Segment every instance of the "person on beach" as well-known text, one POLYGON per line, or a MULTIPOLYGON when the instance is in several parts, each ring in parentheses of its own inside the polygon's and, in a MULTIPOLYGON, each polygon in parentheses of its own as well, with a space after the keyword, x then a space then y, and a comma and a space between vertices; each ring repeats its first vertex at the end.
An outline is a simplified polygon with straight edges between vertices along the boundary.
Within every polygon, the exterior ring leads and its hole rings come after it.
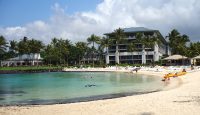
POLYGON ((172 73, 167 73, 169 74, 166 74, 162 80, 163 81, 170 80, 170 79, 169 75, 172 73))
POLYGON ((192 63, 191 66, 191 70, 194 70, 194 67, 192 63))
POLYGON ((137 73, 140 68, 136 68, 132 70, 132 72, 135 71, 137 73))

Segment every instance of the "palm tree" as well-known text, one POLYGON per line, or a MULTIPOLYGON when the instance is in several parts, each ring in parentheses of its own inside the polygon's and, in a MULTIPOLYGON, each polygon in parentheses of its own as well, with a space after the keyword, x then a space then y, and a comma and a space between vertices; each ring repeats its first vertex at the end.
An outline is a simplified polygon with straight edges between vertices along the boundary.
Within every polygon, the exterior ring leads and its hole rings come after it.
MULTIPOLYGON (((173 29, 169 34, 167 37, 169 38, 169 44, 172 49, 172 54, 174 54, 187 55, 187 44, 186 46, 187 42, 188 42, 190 41, 188 36, 186 35, 182 35, 175 29, 173 29)), ((185 62, 181 63, 184 64, 184 63, 185 62)))
MULTIPOLYGON (((137 51, 137 46, 135 41, 133 41, 129 43, 128 46, 128 51, 132 52, 132 54, 133 55, 134 55, 133 52, 136 51, 137 51)), ((133 56, 132 56, 132 61, 134 65, 134 61, 133 56)))
POLYGON ((57 39, 59 38, 53 38, 51 42, 45 49, 46 54, 45 55, 45 59, 46 61, 50 61, 50 63, 53 62, 53 64, 65 64, 63 65, 67 64, 68 67, 68 60, 70 56, 69 53, 70 55, 70 50, 72 46, 71 42, 69 41, 71 40, 65 39, 61 39, 63 38, 57 39))
POLYGON ((17 41, 13 40, 12 41, 11 39, 10 44, 9 50, 14 52, 17 51, 17 43, 18 45, 17 41))
MULTIPOLYGON (((147 35, 146 36, 142 33, 137 33, 136 36, 135 44, 136 43, 138 43, 142 45, 142 52, 143 56, 142 54, 142 60, 143 60, 142 64, 146 64, 146 53, 145 49, 148 48, 154 49, 155 51, 154 46, 155 46, 160 44, 161 42, 159 36, 155 36, 147 35)), ((133 43, 132 42, 132 46, 134 46, 133 44, 135 43, 133 43)), ((134 50, 134 47, 133 48, 132 50, 134 50)), ((153 60, 154 62, 154 59, 153 60)))
POLYGON ((42 42, 43 41, 32 39, 31 39, 29 43, 30 51, 32 53, 39 53, 44 46, 42 42))
POLYGON ((190 41, 188 36, 184 34, 184 35, 181 36, 181 40, 180 38, 179 41, 177 48, 179 49, 179 54, 183 55, 187 55, 187 51, 186 53, 187 47, 187 42, 191 42, 190 41))
MULTIPOLYGON (((40 50, 44 48, 44 44, 41 42, 43 41, 32 39, 30 40, 28 45, 30 49, 30 53, 33 53, 33 55, 37 54, 37 59, 36 57, 37 63, 37 67, 38 65, 38 57, 39 55, 38 54, 42 51, 40 50)), ((32 61, 32 65, 35 65, 33 63, 33 59, 32 61)))
POLYGON ((63 38, 59 39, 55 39, 55 37, 52 41, 53 44, 55 49, 59 51, 58 52, 60 59, 59 60, 61 61, 59 61, 61 65, 64 61, 64 65, 67 60, 67 58, 69 54, 69 50, 70 44, 71 44, 69 40, 66 39, 66 40, 61 39, 63 38))
POLYGON ((182 35, 175 29, 173 29, 169 34, 167 37, 169 38, 169 44, 172 49, 172 54, 178 54, 185 55, 184 50, 186 47, 186 43, 190 41, 188 36, 186 35, 182 35))
MULTIPOLYGON (((197 43, 190 43, 189 51, 192 52, 189 54, 192 54, 188 57, 194 57, 200 55, 200 42, 195 42, 197 43)), ((188 53, 187 52, 187 54, 188 54, 188 53)))
POLYGON ((51 42, 51 44, 55 47, 56 47, 58 43, 58 39, 57 38, 53 38, 51 42))
POLYGON ((3 59, 4 55, 7 45, 6 39, 2 36, 0 36, 0 67, 1 65, 1 60, 3 59))
POLYGON ((0 36, 0 54, 3 54, 5 52, 7 45, 6 38, 5 40, 4 36, 0 36))
MULTIPOLYGON (((86 52, 88 47, 87 44, 88 43, 82 42, 78 42, 75 44, 78 51, 77 50, 78 55, 79 65, 81 64, 81 60, 84 56, 86 52)), ((85 60, 84 61, 85 63, 85 60)))
POLYGON ((63 47, 62 51, 64 60, 64 66, 66 61, 67 63, 67 67, 68 65, 68 61, 70 50, 70 48, 72 45, 70 40, 67 39, 63 41, 63 47))
POLYGON ((52 64, 56 64, 57 66, 58 62, 61 62, 61 52, 59 46, 59 41, 58 43, 59 39, 55 38, 54 37, 51 41, 51 43, 46 46, 44 50, 44 60, 50 64, 51 65, 52 64))
POLYGON ((21 53, 21 55, 29 53, 28 40, 27 36, 26 38, 25 36, 24 38, 20 40, 18 44, 18 49, 20 55, 21 53))
POLYGON ((106 48, 106 64, 109 64, 109 60, 108 62, 109 58, 109 54, 108 56, 109 52, 108 49, 111 44, 111 40, 108 38, 104 37, 99 41, 101 41, 100 46, 101 50, 102 49, 106 48))
MULTIPOLYGON (((27 37, 23 37, 25 38, 21 39, 17 45, 18 49, 18 51, 20 59, 21 59, 23 54, 30 54, 30 46, 29 48, 28 43, 29 41, 27 37)), ((22 63, 21 64, 22 66, 22 63)))
POLYGON ((119 52, 118 47, 120 43, 124 41, 126 36, 125 35, 124 30, 120 28, 117 29, 113 31, 115 32, 111 33, 114 35, 111 39, 115 42, 116 47, 115 60, 116 64, 119 64, 119 52))
POLYGON ((92 56, 93 68, 94 66, 94 49, 95 49, 94 45, 95 43, 99 43, 100 39, 100 37, 93 34, 87 39, 87 40, 89 44, 92 44, 92 50, 93 48, 92 56))
POLYGON ((9 43, 9 47, 8 45, 9 49, 8 52, 6 54, 6 58, 12 58, 16 56, 17 52, 17 43, 18 45, 17 41, 13 40, 12 39, 9 43))

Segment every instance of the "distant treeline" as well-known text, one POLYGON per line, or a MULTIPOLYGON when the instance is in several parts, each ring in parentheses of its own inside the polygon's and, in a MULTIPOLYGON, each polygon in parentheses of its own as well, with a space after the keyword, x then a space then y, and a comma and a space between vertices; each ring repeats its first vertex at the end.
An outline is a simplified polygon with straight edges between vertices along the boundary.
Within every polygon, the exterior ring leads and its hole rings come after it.
MULTIPOLYGON (((103 49, 107 49, 109 46, 114 44, 117 45, 121 42, 126 42, 126 37, 123 31, 124 30, 120 28, 118 29, 117 29, 113 32, 114 36, 113 38, 109 38, 97 36, 93 34, 88 38, 87 37, 87 42, 77 42, 73 44, 70 40, 61 38, 53 38, 49 44, 45 45, 42 41, 31 38, 25 37, 18 41, 13 40, 9 41, 3 36, 0 36, 0 60, 4 60, 15 57, 20 55, 34 53, 40 53, 42 58, 44 59, 44 64, 61 65, 69 66, 72 65, 80 65, 84 62, 81 62, 81 61, 85 55, 91 55, 92 57, 91 65, 105 65, 105 55, 109 54, 103 49), (94 63, 94 59, 92 59, 96 56, 98 56, 98 60, 94 63), (99 47, 94 47, 97 46, 99 47)), ((188 36, 184 34, 185 35, 181 35, 176 29, 173 29, 166 37, 167 42, 168 40, 169 45, 171 48, 172 54, 178 54, 183 55, 189 57, 194 57, 198 55, 200 55, 200 42, 190 42, 190 40, 188 36)), ((148 39, 144 38, 141 42, 141 40, 137 41, 142 43, 145 44, 149 43, 148 39)), ((130 51, 134 51, 134 45, 130 45, 133 43, 129 43, 128 42, 129 46, 130 51)), ((153 39, 152 43, 159 39, 153 39)), ((142 39, 141 35, 139 39, 142 39)))

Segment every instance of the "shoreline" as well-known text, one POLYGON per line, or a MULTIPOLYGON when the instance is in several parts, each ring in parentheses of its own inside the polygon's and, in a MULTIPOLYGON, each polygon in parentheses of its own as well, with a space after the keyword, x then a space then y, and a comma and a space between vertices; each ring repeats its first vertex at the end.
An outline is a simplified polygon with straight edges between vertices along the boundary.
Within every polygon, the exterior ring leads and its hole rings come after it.
POLYGON ((136 92, 132 93, 134 92, 118 93, 114 94, 102 95, 98 95, 89 97, 75 98, 64 100, 66 99, 60 99, 62 100, 56 99, 56 101, 58 102, 54 103, 55 100, 53 100, 53 103, 48 101, 49 100, 45 100, 49 102, 50 103, 32 104, 28 104, 20 105, 22 104, 6 105, 0 105, 0 107, 32 107, 36 106, 51 105, 69 104, 78 103, 84 102, 88 102, 102 100, 112 99, 124 97, 131 96, 140 95, 152 93, 161 91, 163 90, 154 90, 152 91, 140 92, 136 92))
MULTIPOLYGON (((75 98, 69 99, 57 99, 53 100, 55 99, 45 100, 36 100, 22 104, 14 104, 8 105, 10 104, 6 105, 7 104, 3 105, 0 105, 0 107, 6 107, 19 106, 17 107, 24 106, 32 106, 47 105, 64 104, 76 103, 85 102, 101 100, 111 99, 124 97, 129 96, 139 95, 151 93, 162 91, 168 89, 165 87, 169 87, 167 86, 166 86, 161 89, 157 89, 153 90, 140 92, 141 91, 133 92, 116 93, 111 94, 99 95, 98 95, 86 97, 75 98)), ((123 70, 119 71, 113 70, 115 71, 105 70, 107 71, 103 70, 98 70, 98 71, 95 69, 91 71, 86 71, 75 69, 77 70, 63 71, 60 72, 120 72, 128 74, 135 74, 135 75, 138 73, 133 73, 129 71, 125 71, 123 70)), ((158 75, 152 74, 153 75, 145 74, 148 75, 150 76, 148 77, 158 77, 158 75)), ((141 73, 139 73, 137 74, 146 75, 141 73)))
MULTIPOLYGON (((174 88, 169 90, 165 90, 157 92, 139 95, 134 95, 117 98, 108 99, 102 100, 98 100, 86 102, 71 103, 65 104, 42 105, 20 106, 14 106, 0 107, 0 114, 19 114, 24 115, 28 114, 32 115, 39 114, 49 114, 47 115, 61 114, 65 115, 66 114, 70 115, 81 114, 85 115, 92 114, 148 114, 159 114, 166 115, 171 114, 186 115, 191 114, 198 115, 200 111, 200 85, 199 83, 200 79, 199 75, 200 71, 196 71, 194 72, 190 72, 185 75, 180 77, 182 86, 174 88)), ((154 72, 145 72, 139 71, 138 74, 146 74, 150 73, 155 74, 154 72)), ((178 79, 172 79, 168 82, 173 83, 178 79)), ((161 76, 160 72, 156 73, 161 76)))
POLYGON ((62 69, 37 69, 35 70, 0 70, 0 74, 17 74, 20 73, 18 74, 29 73, 38 73, 51 72, 62 72, 62 69))
MULTIPOLYGON (((69 99, 63 99, 39 100, 34 100, 34 101, 29 103, 29 102, 25 104, 20 104, 4 105, 0 105, 0 107, 6 107, 19 106, 17 107, 24 106, 29 106, 50 105, 63 104, 78 103, 83 102, 87 102, 101 100, 111 99, 124 97, 129 96, 141 95, 151 93, 163 91, 168 90, 179 87, 182 83, 181 84, 181 79, 177 78, 176 77, 173 81, 173 83, 166 82, 162 82, 167 86, 165 86, 161 89, 152 90, 150 91, 136 92, 132 92, 116 93, 112 94, 98 95, 86 97, 75 98, 69 99)), ((120 72, 128 74, 133 74, 138 75, 136 74, 143 75, 148 75, 148 77, 157 77, 162 78, 161 76, 165 75, 162 73, 164 72, 155 72, 141 71, 136 73, 132 72, 129 71, 131 70, 105 70, 102 68, 99 69, 93 68, 89 70, 81 69, 68 69, 67 67, 67 70, 57 71, 43 71, 42 73, 49 72, 120 72)), ((24 72, 24 74, 27 73, 40 73, 42 72, 35 71, 37 72, 24 72)), ((11 74, 16 74, 14 73, 8 73, 11 74)), ((20 72, 19 74, 21 74, 20 72)))

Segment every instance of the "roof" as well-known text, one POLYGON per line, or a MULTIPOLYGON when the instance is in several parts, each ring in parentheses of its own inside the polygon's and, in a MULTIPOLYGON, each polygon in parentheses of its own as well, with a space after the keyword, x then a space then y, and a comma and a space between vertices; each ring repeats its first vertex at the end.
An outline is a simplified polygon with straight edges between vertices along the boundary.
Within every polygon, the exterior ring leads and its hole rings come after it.
MULTIPOLYGON (((122 28, 124 31, 124 33, 131 33, 144 32, 156 32, 160 37, 161 35, 161 39, 164 43, 168 43, 167 42, 162 35, 158 30, 155 30, 143 27, 131 27, 129 28, 122 28)), ((111 35, 114 33, 112 32, 108 33, 103 34, 105 35, 111 35)))
POLYGON ((180 55, 172 55, 168 57, 163 59, 164 60, 174 60, 187 59, 187 57, 180 55))
MULTIPOLYGON (((157 30, 150 29, 143 27, 132 27, 128 28, 121 28, 123 29, 125 33, 130 33, 143 32, 147 32, 152 31, 150 32, 155 31, 159 31, 157 30)), ((103 34, 105 35, 108 35, 114 33, 112 32, 108 33, 103 34)))
POLYGON ((131 32, 139 32, 152 31, 157 31, 155 30, 150 29, 143 27, 132 27, 128 28, 123 28, 124 32, 128 32, 126 33, 131 32))
POLYGON ((36 53, 34 54, 23 54, 23 55, 12 58, 8 59, 10 61, 25 60, 39 60, 43 59, 39 56, 41 55, 36 53))
POLYGON ((200 59, 200 55, 193 58, 194 59, 200 59))

